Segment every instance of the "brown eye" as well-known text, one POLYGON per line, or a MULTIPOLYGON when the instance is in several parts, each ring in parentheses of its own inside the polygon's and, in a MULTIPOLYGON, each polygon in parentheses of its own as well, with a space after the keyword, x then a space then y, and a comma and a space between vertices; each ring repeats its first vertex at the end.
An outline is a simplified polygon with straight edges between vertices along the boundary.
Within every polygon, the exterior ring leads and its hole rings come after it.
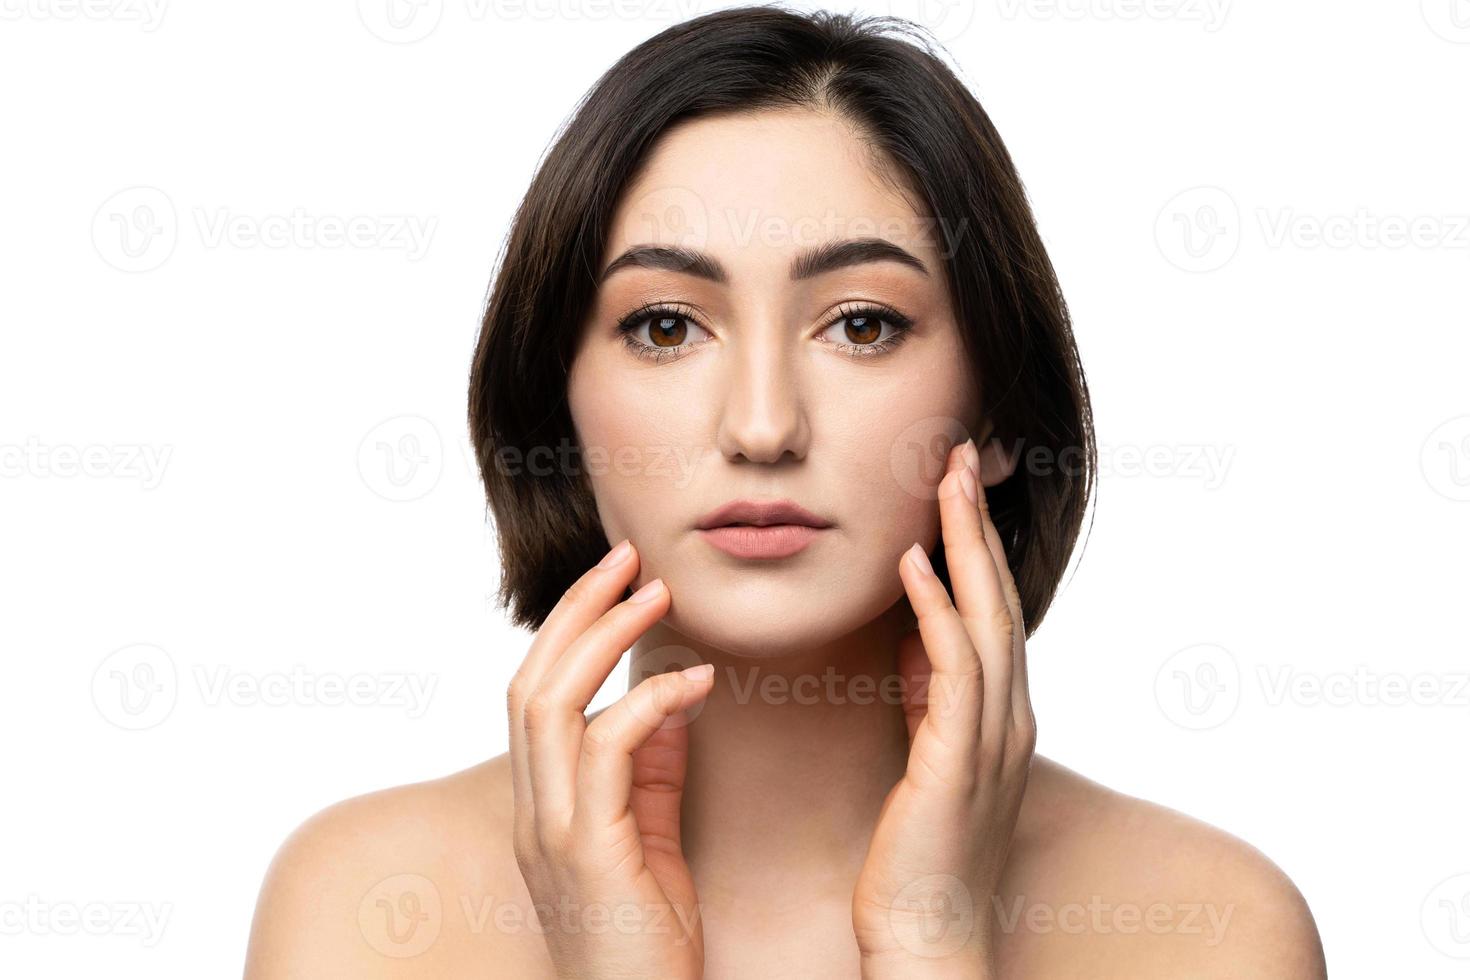
POLYGON ((644 307, 625 318, 618 327, 626 343, 635 355, 658 361, 667 357, 673 359, 698 346, 699 341, 708 337, 707 331, 691 316, 674 307, 644 307))
POLYGON ((870 344, 877 340, 881 333, 882 320, 871 316, 851 316, 843 318, 846 324, 844 332, 849 341, 859 344, 870 344))
POLYGON ((912 325, 912 320, 903 314, 885 306, 868 306, 848 307, 822 331, 820 338, 840 353, 853 357, 867 357, 885 354, 904 341, 912 325))
POLYGON ((677 346, 682 343, 688 334, 687 321, 684 317, 674 316, 655 317, 650 320, 649 336, 654 346, 663 347, 677 346))

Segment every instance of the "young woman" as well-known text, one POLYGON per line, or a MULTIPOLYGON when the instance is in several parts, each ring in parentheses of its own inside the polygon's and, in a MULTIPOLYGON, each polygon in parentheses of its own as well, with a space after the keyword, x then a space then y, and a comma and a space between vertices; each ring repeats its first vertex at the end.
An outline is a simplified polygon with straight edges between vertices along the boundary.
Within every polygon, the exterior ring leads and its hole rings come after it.
POLYGON ((266 877, 252 934, 246 977, 702 977, 1312 978, 1326 975, 1316 929, 1301 895, 1271 862, 1243 842, 1180 814, 1103 788, 1033 753, 1037 730, 1027 689, 1025 641, 1041 622, 1074 547, 1097 467, 1087 391, 1061 294, 1009 156, 982 108, 936 55, 899 22, 751 7, 712 13, 672 27, 627 54, 598 82, 541 166, 517 215, 488 305, 471 376, 469 422, 501 543, 503 599, 516 623, 538 631, 508 690, 510 752, 458 774, 344 801, 309 819, 283 846, 266 877), (586 705, 631 647, 630 691, 589 718, 586 705))

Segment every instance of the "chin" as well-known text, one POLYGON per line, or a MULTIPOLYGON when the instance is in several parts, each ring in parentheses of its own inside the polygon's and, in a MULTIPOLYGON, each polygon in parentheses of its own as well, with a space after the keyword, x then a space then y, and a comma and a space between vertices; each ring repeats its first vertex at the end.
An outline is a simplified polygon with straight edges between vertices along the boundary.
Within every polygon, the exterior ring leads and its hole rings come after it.
POLYGON ((716 649, 729 656, 746 659, 773 660, 800 656, 837 642, 876 619, 893 606, 903 591, 895 575, 893 594, 858 595, 822 577, 804 580, 796 589, 787 584, 765 586, 751 581, 745 588, 719 589, 686 582, 682 588, 671 580, 670 587, 676 598, 663 624, 692 643, 716 649))

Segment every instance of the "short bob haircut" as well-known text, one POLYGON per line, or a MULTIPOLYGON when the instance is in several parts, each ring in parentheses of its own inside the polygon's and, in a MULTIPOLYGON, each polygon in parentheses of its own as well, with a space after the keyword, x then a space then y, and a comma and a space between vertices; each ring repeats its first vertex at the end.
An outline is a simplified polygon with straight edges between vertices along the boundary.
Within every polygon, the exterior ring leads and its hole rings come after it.
MULTIPOLYGON (((469 429, 498 535, 503 575, 498 599, 516 625, 538 630, 568 587, 609 549, 584 465, 533 466, 533 459, 579 452, 566 398, 569 364, 593 300, 606 237, 621 194, 662 131, 699 115, 801 108, 839 113, 922 193, 944 238, 945 265, 954 313, 980 385, 980 411, 1019 462, 1013 474, 986 494, 1018 587, 1028 635, 1042 622, 1073 550, 1097 474, 1097 456, 1088 392, 1062 294, 1011 158, 986 113, 913 23, 892 17, 793 12, 774 4, 723 9, 671 26, 628 52, 589 91, 544 158, 516 214, 490 291, 469 379, 469 429)), ((940 578, 949 584, 941 542, 932 558, 940 578)))

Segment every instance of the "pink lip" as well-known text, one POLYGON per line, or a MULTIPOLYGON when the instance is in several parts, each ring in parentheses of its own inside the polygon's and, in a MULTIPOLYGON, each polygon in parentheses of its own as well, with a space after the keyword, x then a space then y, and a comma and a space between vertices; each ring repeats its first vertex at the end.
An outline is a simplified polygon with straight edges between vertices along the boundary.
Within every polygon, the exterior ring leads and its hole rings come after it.
POLYGON ((831 526, 829 522, 790 500, 758 501, 742 499, 731 501, 704 516, 695 527, 701 530, 707 530, 735 524, 764 526, 779 525, 799 525, 819 529, 831 526))
POLYGON ((773 524, 761 526, 723 526, 707 529, 700 529, 698 533, 713 546, 735 557, 750 559, 778 559, 792 556, 804 549, 822 532, 821 528, 806 525, 788 524, 773 524))
POLYGON ((697 523, 696 530, 713 546, 735 557, 753 559, 776 559, 789 557, 803 550, 825 529, 831 527, 831 523, 790 500, 760 501, 741 499, 731 501, 708 514, 697 523))

